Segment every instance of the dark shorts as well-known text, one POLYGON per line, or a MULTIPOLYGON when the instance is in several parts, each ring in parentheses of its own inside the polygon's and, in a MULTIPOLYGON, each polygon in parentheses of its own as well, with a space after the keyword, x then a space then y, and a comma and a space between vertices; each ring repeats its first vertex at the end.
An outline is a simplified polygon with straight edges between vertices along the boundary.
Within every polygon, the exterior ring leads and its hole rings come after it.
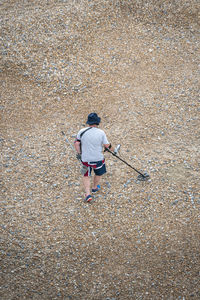
POLYGON ((85 176, 91 176, 92 170, 94 170, 95 175, 96 175, 100 176, 106 173, 106 171, 105 160, 101 160, 103 161, 91 162, 82 162, 83 166, 82 167, 81 173, 85 176))

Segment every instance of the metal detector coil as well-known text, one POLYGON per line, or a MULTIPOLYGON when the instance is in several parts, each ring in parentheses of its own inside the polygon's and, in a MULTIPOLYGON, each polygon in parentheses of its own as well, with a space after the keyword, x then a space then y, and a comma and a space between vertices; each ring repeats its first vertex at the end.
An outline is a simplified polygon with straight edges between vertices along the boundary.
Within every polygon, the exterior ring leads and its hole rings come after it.
POLYGON ((147 173, 146 171, 144 174, 139 174, 137 178, 139 181, 146 181, 150 179, 150 177, 147 173))

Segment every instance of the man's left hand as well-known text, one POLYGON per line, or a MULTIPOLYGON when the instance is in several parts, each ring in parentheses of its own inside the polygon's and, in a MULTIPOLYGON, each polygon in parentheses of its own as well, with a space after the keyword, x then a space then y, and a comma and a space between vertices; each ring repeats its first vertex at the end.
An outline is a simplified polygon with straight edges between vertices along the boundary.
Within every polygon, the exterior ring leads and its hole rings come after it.
POLYGON ((77 159, 81 161, 81 154, 78 153, 76 156, 77 159))

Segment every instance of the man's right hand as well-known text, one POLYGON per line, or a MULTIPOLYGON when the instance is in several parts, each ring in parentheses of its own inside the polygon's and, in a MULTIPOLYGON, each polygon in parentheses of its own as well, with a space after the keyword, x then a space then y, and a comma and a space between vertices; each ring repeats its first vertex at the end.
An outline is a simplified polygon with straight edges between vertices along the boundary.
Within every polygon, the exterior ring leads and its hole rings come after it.
POLYGON ((108 150, 113 151, 112 145, 110 144, 104 144, 104 152, 108 151, 110 151, 108 150))

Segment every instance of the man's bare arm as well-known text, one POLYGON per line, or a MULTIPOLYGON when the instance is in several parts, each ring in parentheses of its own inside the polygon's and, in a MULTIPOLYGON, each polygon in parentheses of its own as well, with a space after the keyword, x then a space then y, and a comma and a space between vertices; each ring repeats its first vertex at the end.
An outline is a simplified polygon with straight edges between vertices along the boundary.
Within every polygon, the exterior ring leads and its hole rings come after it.
POLYGON ((77 140, 74 142, 74 146, 78 154, 82 153, 81 152, 80 147, 80 141, 77 140))

